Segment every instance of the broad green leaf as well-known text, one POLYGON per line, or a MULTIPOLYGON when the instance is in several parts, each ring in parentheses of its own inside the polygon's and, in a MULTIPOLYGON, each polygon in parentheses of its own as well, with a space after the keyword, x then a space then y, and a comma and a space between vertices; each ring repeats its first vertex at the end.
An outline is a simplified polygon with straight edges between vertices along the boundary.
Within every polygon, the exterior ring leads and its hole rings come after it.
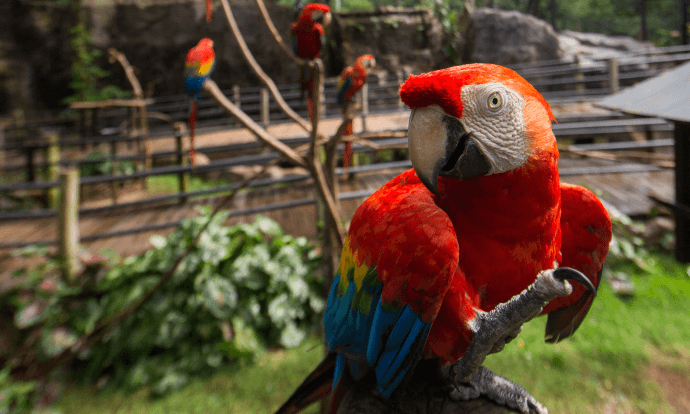
POLYGON ((283 235, 283 232, 281 228, 278 223, 271 219, 260 215, 256 217, 255 223, 262 232, 273 238, 279 237, 283 235))
POLYGON ((291 322, 286 325, 286 326, 281 332, 279 342, 287 348, 292 348, 296 347, 301 344, 306 337, 308 333, 303 329, 301 329, 295 324, 291 322))
POLYGON ((164 248, 166 246, 167 242, 166 238, 163 237, 159 235, 152 235, 149 241, 155 248, 160 249, 164 248))
POLYGON ((234 286, 228 280, 216 275, 205 281, 202 292, 204 304, 209 311, 217 318, 222 319, 228 319, 237 306, 238 299, 238 295, 234 286))

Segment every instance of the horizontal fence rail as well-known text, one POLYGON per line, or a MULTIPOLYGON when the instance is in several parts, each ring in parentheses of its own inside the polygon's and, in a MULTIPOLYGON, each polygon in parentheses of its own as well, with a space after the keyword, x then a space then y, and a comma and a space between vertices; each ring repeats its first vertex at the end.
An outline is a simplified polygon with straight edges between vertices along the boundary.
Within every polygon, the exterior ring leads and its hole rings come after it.
MULTIPOLYGON (((217 155, 206 165, 189 166, 185 161, 186 151, 182 139, 187 133, 176 127, 176 122, 186 122, 190 102, 184 94, 157 98, 147 107, 150 128, 145 134, 127 133, 132 112, 122 108, 99 109, 93 135, 75 126, 75 119, 49 119, 34 125, 5 129, 0 147, 3 162, 0 173, 25 175, 19 183, 3 177, 0 187, 2 193, 29 192, 33 194, 57 190, 59 180, 43 178, 46 171, 59 165, 86 167, 109 162, 113 165, 151 163, 126 175, 111 168, 110 174, 81 177, 81 186, 109 185, 163 175, 177 176, 180 181, 179 191, 129 202, 117 202, 115 195, 111 205, 79 208, 79 214, 127 214, 134 209, 149 209, 166 207, 192 199, 195 203, 212 201, 239 187, 237 182, 190 192, 182 183, 188 176, 228 170, 233 167, 266 165, 280 155, 272 151, 261 152, 266 146, 256 141, 243 143, 197 147, 197 152, 217 155), (160 139, 176 139, 176 149, 144 153, 132 151, 131 146, 160 139), (104 146, 103 154, 71 159, 50 159, 47 153, 57 146, 62 151, 86 152, 88 148, 104 146), (56 141, 35 138, 29 131, 38 126, 58 132, 56 141), (79 138, 72 137, 79 129, 79 138)), ((537 64, 513 66, 552 103, 596 101, 622 86, 657 75, 667 68, 690 59, 690 47, 672 47, 637 53, 611 60, 569 61, 548 61, 537 64)), ((673 131, 673 124, 658 118, 628 118, 618 111, 561 115, 552 130, 558 139, 572 139, 575 143, 568 148, 579 151, 601 151, 634 150, 674 146, 672 138, 642 141, 580 143, 597 137, 608 138, 633 132, 666 133, 673 131)), ((370 76, 364 97, 368 111, 361 116, 407 111, 398 95, 399 84, 408 74, 399 73, 385 78, 370 76)), ((254 120, 264 125, 291 122, 279 109, 271 96, 267 106, 262 104, 260 87, 236 87, 223 92, 254 120)), ((198 134, 225 131, 239 126, 209 98, 201 98, 198 103, 198 134)), ((617 163, 609 166, 561 168, 560 175, 631 173, 665 169, 657 165, 617 163)), ((373 154, 384 149, 407 147, 406 129, 398 129, 373 140, 380 150, 357 143, 353 145, 354 152, 373 154)), ((83 236, 82 242, 170 228, 180 225, 178 220, 140 227, 83 236)), ((300 199, 232 211, 231 217, 314 204, 313 196, 300 199)), ((353 174, 376 171, 408 169, 412 166, 408 159, 350 166, 347 172, 353 174)), ((40 208, 26 211, 0 211, 0 222, 15 220, 56 217, 56 208, 40 208)), ((307 117, 306 104, 296 84, 278 86, 285 100, 300 115, 307 117)), ((308 181, 311 176, 302 173, 281 178, 256 179, 249 184, 249 190, 308 181)), ((326 119, 340 118, 343 112, 337 104, 336 79, 326 83, 324 106, 326 119)), ((1 250, 34 244, 54 244, 56 240, 29 240, 15 243, 0 243, 1 250)), ((366 197, 375 190, 361 190, 338 194, 341 200, 366 197)), ((308 136, 297 136, 280 140, 293 148, 309 141, 308 136)), ((344 174, 340 167, 336 174, 344 174)))

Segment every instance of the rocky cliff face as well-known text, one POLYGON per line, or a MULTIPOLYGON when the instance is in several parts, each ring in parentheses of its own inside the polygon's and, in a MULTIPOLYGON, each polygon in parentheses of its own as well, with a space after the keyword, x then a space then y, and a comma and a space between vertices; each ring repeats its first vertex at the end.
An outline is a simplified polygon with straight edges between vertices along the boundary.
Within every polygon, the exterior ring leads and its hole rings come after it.
MULTIPOLYGON (((143 7, 128 3, 103 0, 88 8, 90 30, 95 47, 105 51, 111 46, 124 53, 135 68, 144 89, 158 96, 183 93, 183 62, 186 51, 204 37, 214 38, 217 61, 214 79, 223 89, 235 85, 258 85, 259 81, 247 65, 219 6, 211 23, 205 21, 204 0, 179 0, 143 7)), ((73 93, 69 88, 71 53, 69 28, 75 23, 69 9, 47 2, 29 2, 22 0, 0 0, 0 114, 9 112, 14 108, 57 108, 63 98, 73 93)), ((325 56, 328 75, 337 76, 345 65, 351 64, 359 55, 370 53, 376 55, 379 72, 390 74, 402 71, 418 73, 452 65, 443 47, 447 42, 440 24, 428 10, 383 8, 368 12, 343 13, 336 15, 330 31, 325 56)), ((599 53, 623 54, 627 51, 650 46, 631 39, 564 31, 558 35, 548 23, 519 12, 483 8, 475 10, 469 17, 465 32, 451 40, 456 53, 462 59, 454 63, 488 62, 506 65, 552 59, 569 59, 574 55, 593 56, 599 53)), ((278 84, 297 83, 297 67, 284 57, 269 34, 253 1, 234 0, 233 12, 248 45, 260 65, 278 84)), ((285 41, 290 43, 289 28, 296 15, 292 9, 266 2, 269 12, 285 41)), ((103 81, 130 90, 121 67, 109 64, 104 58, 98 64, 112 74, 103 81)))
POLYGON ((464 62, 481 62, 505 65, 528 62, 557 59, 562 58, 562 52, 559 47, 558 36, 550 24, 533 16, 516 11, 508 11, 486 8, 479 8, 472 13, 464 36, 465 42, 462 55, 464 62))
POLYGON ((435 69, 441 67, 445 60, 442 50, 443 40, 441 25, 433 16, 432 12, 425 10, 384 8, 380 8, 372 12, 361 12, 341 13, 336 17, 341 34, 343 61, 349 64, 362 54, 373 54, 377 60, 377 68, 379 72, 395 73, 401 70, 411 73, 418 73, 435 69))

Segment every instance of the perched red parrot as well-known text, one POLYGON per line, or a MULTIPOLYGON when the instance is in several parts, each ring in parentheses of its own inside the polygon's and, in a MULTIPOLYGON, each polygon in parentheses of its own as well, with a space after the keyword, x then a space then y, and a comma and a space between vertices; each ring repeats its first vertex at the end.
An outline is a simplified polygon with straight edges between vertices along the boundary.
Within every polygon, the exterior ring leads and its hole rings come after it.
POLYGON ((215 65, 215 53, 213 49, 213 41, 208 38, 203 38, 196 46, 188 51, 185 61, 185 92, 191 97, 191 108, 189 117, 190 139, 190 162, 193 166, 195 151, 194 142, 195 126, 197 114, 197 101, 200 97, 201 90, 206 79, 208 79, 215 65))
MULTIPOLYGON (((353 65, 344 69, 341 74, 341 79, 338 86, 338 94, 337 98, 338 104, 343 105, 343 115, 345 115, 346 109, 344 104, 353 98, 356 93, 360 90, 366 80, 368 70, 376 66, 376 62, 372 55, 367 54, 361 56, 356 59, 353 65)), ((344 143, 343 166, 345 172, 349 166, 352 156, 352 143, 348 141, 344 143)), ((349 122, 345 129, 344 136, 349 136, 353 134, 353 127, 352 122, 349 122)))
POLYGON ((523 323, 542 313, 548 313, 546 340, 554 343, 571 335, 582 322, 595 296, 611 236, 611 221, 598 198, 585 188, 559 183, 557 146, 551 127, 552 114, 546 101, 530 84, 512 70, 496 65, 473 63, 410 77, 401 87, 400 97, 412 110, 409 123, 409 151, 414 169, 400 174, 368 198, 355 212, 343 249, 340 266, 333 282, 325 314, 325 342, 331 352, 277 413, 294 413, 334 390, 332 412, 336 411, 351 382, 373 377, 383 397, 389 397, 421 358, 437 359, 452 399, 468 399, 482 395, 528 414, 548 412, 526 390, 481 366, 487 354, 499 351, 520 332, 523 323), (579 281, 571 287, 567 280, 579 281))
MULTIPOLYGON (((299 58, 311 60, 320 57, 321 50, 325 39, 325 31, 324 27, 330 23, 331 15, 329 6, 323 4, 314 3, 304 6, 300 12, 297 21, 291 25, 290 32, 292 39, 293 51, 299 58)), ((307 69, 300 69, 300 80, 302 95, 307 92, 307 108, 310 119, 313 119, 313 100, 312 96, 313 84, 313 79, 311 71, 307 69)))

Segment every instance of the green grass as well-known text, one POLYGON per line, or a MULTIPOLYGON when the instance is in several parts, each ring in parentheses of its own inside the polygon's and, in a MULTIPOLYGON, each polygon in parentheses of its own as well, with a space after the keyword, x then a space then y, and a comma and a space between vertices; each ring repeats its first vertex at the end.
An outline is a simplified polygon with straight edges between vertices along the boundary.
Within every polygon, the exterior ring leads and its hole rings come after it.
MULTIPOLYGON (((646 273, 630 265, 617 265, 614 270, 629 272, 635 285, 635 296, 625 299, 617 296, 607 283, 603 283, 587 318, 574 336, 556 345, 543 343, 545 318, 540 318, 526 325, 519 337, 498 354, 489 356, 486 362, 487 367, 521 384, 553 413, 582 414, 610 412, 627 413, 674 413, 669 393, 650 378, 650 369, 657 366, 682 375, 690 381, 690 280, 688 265, 679 265, 670 258, 655 256, 650 267, 646 273)), ((96 392, 94 387, 71 387, 65 393, 58 406, 64 414, 89 413, 270 413, 280 405, 319 361, 322 355, 319 339, 312 338, 295 350, 268 353, 252 365, 228 367, 212 377, 196 381, 180 391, 156 400, 149 399, 147 389, 131 394, 119 391, 96 392)), ((315 406, 308 413, 317 413, 315 406)))
MULTIPOLYGON (((322 342, 316 338, 310 338, 294 350, 272 352, 261 356, 254 364, 239 364, 225 367, 216 374, 206 379, 194 381, 180 391, 155 399, 150 398, 149 389, 143 389, 133 393, 106 390, 101 392, 95 391, 94 387, 73 386, 66 390, 58 405, 63 414, 104 413, 133 414, 137 413, 156 414, 258 413, 271 413, 284 402, 301 382, 321 360, 323 356, 322 342)), ((303 412, 309 414, 318 413, 316 405, 303 412)))
MULTIPOLYGON (((173 194, 179 191, 178 175, 172 174, 168 174, 162 175, 151 176, 147 178, 147 192, 154 194, 173 194)), ((228 184, 229 184, 229 181, 222 179, 208 179, 196 176, 192 176, 188 178, 187 185, 187 191, 190 192, 207 189, 228 184)))
POLYGON ((528 324, 515 342, 507 345, 503 352, 488 357, 486 365, 491 369, 508 377, 522 385, 554 413, 599 413, 616 405, 630 408, 632 412, 676 412, 668 405, 667 394, 649 379, 649 371, 654 364, 678 372, 690 379, 690 290, 690 277, 687 273, 687 266, 677 264, 672 259, 659 257, 646 273, 630 265, 617 266, 618 270, 624 270, 631 274, 636 290, 633 298, 623 299, 615 294, 608 284, 603 284, 588 316, 574 336, 556 345, 543 343, 543 335, 546 318, 541 318, 528 324))

